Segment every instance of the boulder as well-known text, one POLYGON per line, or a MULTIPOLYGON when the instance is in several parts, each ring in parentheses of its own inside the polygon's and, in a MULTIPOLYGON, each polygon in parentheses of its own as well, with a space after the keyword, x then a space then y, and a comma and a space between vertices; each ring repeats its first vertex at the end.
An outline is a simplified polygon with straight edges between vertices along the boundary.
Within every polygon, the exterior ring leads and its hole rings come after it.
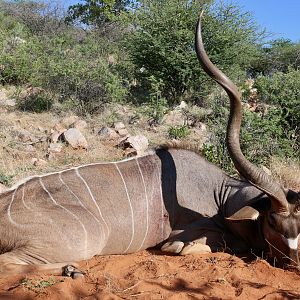
POLYGON ((81 149, 86 149, 88 148, 88 144, 86 139, 82 133, 76 128, 71 128, 69 129, 63 133, 64 140, 69 144, 70 144, 72 148, 76 149, 83 148, 81 149))
POLYGON ((138 156, 145 154, 145 152, 147 149, 149 145, 148 139, 145 136, 141 135, 137 135, 135 136, 131 136, 127 138, 127 140, 133 149, 134 148, 136 151, 138 156))
POLYGON ((135 136, 131 136, 124 139, 120 141, 120 142, 118 145, 119 148, 121 148, 126 151, 126 155, 129 156, 137 155, 138 156, 144 155, 146 150, 147 150, 149 144, 148 140, 145 136, 141 135, 137 135, 135 136))

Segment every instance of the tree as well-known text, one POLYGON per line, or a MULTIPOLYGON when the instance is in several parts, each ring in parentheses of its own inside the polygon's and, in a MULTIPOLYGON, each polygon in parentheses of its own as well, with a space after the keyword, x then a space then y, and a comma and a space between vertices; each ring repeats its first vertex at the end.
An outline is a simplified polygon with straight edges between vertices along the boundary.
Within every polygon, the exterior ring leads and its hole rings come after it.
POLYGON ((66 22, 71 22, 78 21, 86 25, 92 25, 100 27, 107 23, 111 22, 115 20, 117 16, 119 16, 122 11, 126 11, 128 7, 132 1, 130 0, 86 0, 84 4, 79 3, 71 6, 68 9, 68 15, 66 18, 66 22))
MULTIPOLYGON (((134 28, 127 36, 127 41, 126 45, 130 52, 131 57, 136 67, 137 76, 147 89, 147 78, 152 75, 160 82, 162 82, 163 95, 171 104, 185 97, 199 102, 199 93, 207 95, 208 81, 198 64, 194 50, 194 32, 195 24, 202 6, 199 1, 179 0, 140 0, 140 5, 135 12, 132 21, 134 28)), ((241 14, 238 7, 231 5, 217 6, 212 4, 205 14, 203 29, 206 48, 212 60, 233 77, 237 78, 243 70, 251 65, 252 60, 256 57, 258 52, 256 44, 260 36, 250 14, 241 14)))
POLYGON ((288 72, 290 68, 299 69, 300 65, 300 42, 295 43, 288 39, 281 38, 271 41, 267 46, 262 49, 262 54, 261 58, 257 62, 257 63, 253 65, 253 70, 255 73, 269 75, 274 73, 278 71, 283 72, 288 72))

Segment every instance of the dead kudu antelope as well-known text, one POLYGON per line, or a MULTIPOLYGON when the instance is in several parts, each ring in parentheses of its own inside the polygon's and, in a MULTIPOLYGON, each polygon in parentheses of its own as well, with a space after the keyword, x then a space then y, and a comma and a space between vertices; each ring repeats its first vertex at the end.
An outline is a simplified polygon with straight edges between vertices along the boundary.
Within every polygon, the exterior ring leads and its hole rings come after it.
POLYGON ((199 20, 196 31, 196 52, 205 71, 225 89, 230 99, 231 109, 227 132, 227 142, 229 151, 236 168, 246 181, 235 180, 193 151, 175 148, 159 148, 143 156, 117 162, 85 165, 54 173, 28 178, 0 195, 0 252, 0 269, 2 275, 32 272, 62 273, 65 266, 72 273, 74 263, 97 255, 130 253, 159 245, 164 252, 186 254, 229 249, 235 253, 249 250, 270 251, 280 264, 298 264, 298 237, 300 230, 300 201, 298 193, 283 188, 245 158, 241 152, 239 142, 239 136, 242 110, 239 93, 236 86, 208 59, 203 47, 199 20))

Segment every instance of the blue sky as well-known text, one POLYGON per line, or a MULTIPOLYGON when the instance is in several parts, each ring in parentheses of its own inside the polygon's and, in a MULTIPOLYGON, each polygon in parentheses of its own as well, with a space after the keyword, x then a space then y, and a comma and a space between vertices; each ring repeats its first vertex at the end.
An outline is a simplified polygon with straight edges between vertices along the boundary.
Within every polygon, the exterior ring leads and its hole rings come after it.
MULTIPOLYGON (((232 0, 225 0, 225 2, 234 3, 238 4, 244 11, 249 11, 253 13, 254 18, 257 22, 262 28, 266 28, 268 32, 274 33, 273 39, 282 37, 290 39, 295 42, 300 41, 300 0, 232 0)), ((70 5, 81 1, 75 0, 68 0, 62 2, 66 5, 70 5)))
POLYGON ((262 28, 266 28, 268 32, 271 32, 275 34, 274 38, 284 37, 290 39, 295 42, 300 41, 300 0, 236 0, 232 1, 227 1, 225 2, 236 3, 245 11, 249 11, 253 13, 254 18, 257 22, 262 28))

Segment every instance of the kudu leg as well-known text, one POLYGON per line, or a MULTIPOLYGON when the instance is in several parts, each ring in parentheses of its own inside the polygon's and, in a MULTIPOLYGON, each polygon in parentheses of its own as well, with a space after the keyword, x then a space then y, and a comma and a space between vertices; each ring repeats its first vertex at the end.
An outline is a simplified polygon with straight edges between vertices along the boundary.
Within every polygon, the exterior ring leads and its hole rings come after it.
POLYGON ((9 252, 0 255, 0 277, 3 277, 11 275, 16 275, 16 274, 20 275, 35 274, 40 273, 52 275, 60 275, 69 276, 73 278, 77 278, 83 276, 83 274, 78 268, 78 264, 74 262, 55 263, 47 264, 29 264, 23 261, 20 255, 20 252, 14 253, 14 251, 9 252))
POLYGON ((183 255, 192 254, 196 254, 226 250, 228 246, 228 241, 231 240, 227 233, 222 230, 211 220, 203 218, 191 224, 186 225, 184 229, 173 231, 170 236, 169 240, 161 247, 161 251, 170 253, 183 255))

